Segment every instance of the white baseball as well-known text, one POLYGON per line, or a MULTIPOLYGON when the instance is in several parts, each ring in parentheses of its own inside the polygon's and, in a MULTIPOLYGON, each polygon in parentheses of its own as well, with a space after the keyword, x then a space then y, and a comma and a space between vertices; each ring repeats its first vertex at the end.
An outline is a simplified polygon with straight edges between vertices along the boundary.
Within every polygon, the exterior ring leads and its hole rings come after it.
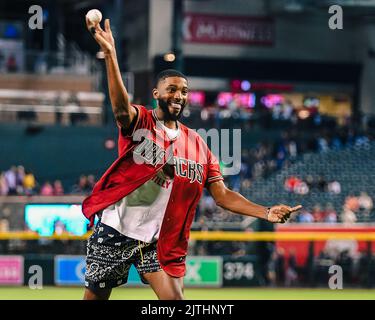
POLYGON ((87 18, 91 24, 96 25, 102 20, 102 14, 99 10, 95 9, 91 9, 93 10, 89 10, 86 15, 87 18))

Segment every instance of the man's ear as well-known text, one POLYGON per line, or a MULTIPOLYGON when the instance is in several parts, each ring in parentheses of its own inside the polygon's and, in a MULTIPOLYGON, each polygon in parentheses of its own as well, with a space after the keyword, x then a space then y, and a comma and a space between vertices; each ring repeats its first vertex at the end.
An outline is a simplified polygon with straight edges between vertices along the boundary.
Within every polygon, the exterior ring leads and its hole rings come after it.
POLYGON ((158 89, 155 88, 152 90, 152 94, 154 99, 158 99, 159 97, 159 93, 158 89))

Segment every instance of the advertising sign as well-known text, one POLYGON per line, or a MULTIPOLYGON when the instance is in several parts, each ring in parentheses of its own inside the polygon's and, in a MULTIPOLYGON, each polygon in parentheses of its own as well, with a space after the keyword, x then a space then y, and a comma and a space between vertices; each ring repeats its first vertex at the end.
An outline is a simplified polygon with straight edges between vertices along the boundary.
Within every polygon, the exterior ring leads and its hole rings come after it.
POLYGON ((263 17, 235 16, 225 16, 191 13, 186 13, 184 21, 184 38, 185 42, 196 43, 220 44, 257 45, 273 45, 274 41, 274 22, 271 18, 263 17))
POLYGON ((258 275, 260 274, 258 270, 257 261, 255 256, 245 256, 241 257, 224 257, 223 266, 223 285, 232 287, 237 286, 256 286, 260 285, 260 280, 258 275))
POLYGON ((22 285, 24 276, 23 269, 24 261, 22 256, 0 256, 0 285, 22 285))
MULTIPOLYGON (((184 282, 186 286, 211 286, 220 287, 222 284, 222 268, 223 262, 221 257, 211 257, 191 257, 187 258, 187 270, 184 282)), ((58 285, 84 285, 85 263, 85 256, 79 256, 59 255, 55 257, 55 283, 58 285)), ((134 266, 131 266, 129 271, 128 284, 137 286, 142 284, 139 276, 134 266)))
POLYGON ((85 263, 85 256, 58 255, 55 258, 55 284, 60 285, 84 285, 85 263))
MULTIPOLYGON (((78 256, 60 255, 55 257, 55 283, 58 285, 77 285, 84 286, 85 270, 85 256, 78 256)), ((133 264, 129 271, 128 279, 127 284, 134 286, 140 286, 143 284, 137 271, 133 264)))
POLYGON ((196 286, 200 287, 205 286, 211 286, 220 287, 222 284, 222 257, 212 256, 198 256, 194 257, 188 257, 186 263, 187 270, 186 275, 184 279, 184 284, 187 286, 196 286))

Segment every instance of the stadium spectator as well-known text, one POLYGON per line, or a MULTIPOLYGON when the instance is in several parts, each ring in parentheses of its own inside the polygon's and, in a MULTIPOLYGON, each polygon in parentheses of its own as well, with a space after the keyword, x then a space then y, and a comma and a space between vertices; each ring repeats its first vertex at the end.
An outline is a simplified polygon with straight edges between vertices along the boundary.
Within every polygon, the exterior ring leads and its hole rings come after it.
POLYGON ((208 231, 209 229, 208 225, 207 224, 207 220, 205 216, 200 216, 202 217, 199 217, 197 225, 198 225, 198 230, 203 231, 208 231))
POLYGON ((318 146, 318 150, 320 153, 324 153, 328 151, 329 150, 329 146, 328 142, 326 138, 322 136, 317 139, 318 146))
POLYGON ((297 221, 301 223, 310 223, 314 222, 314 218, 312 214, 308 211, 304 209, 303 209, 299 215, 297 215, 297 221))
POLYGON ((362 132, 355 136, 355 141, 354 143, 356 147, 367 146, 368 146, 369 142, 369 138, 363 133, 362 132))
POLYGON ((361 192, 359 197, 358 198, 358 202, 359 208, 362 212, 365 217, 368 218, 370 214, 373 209, 373 201, 371 197, 365 192, 361 192))
POLYGON ((241 191, 244 191, 250 188, 252 183, 251 179, 246 178, 242 180, 241 183, 241 191))
POLYGON ((12 166, 10 169, 5 172, 5 174, 4 174, 8 189, 8 195, 16 195, 17 193, 17 170, 16 166, 12 166))
POLYGON ((318 255, 314 260, 314 271, 313 269, 314 277, 315 281, 313 282, 316 284, 322 284, 327 285, 328 281, 328 267, 335 264, 335 261, 333 256, 331 252, 326 248, 324 248, 324 249, 320 251, 318 255))
POLYGON ((307 175, 305 179, 305 181, 309 189, 310 190, 314 189, 316 187, 316 183, 314 178, 313 175, 307 175))
POLYGON ((87 177, 87 186, 86 188, 88 192, 91 192, 93 189, 95 185, 96 181, 95 176, 93 174, 89 174, 87 177))
POLYGON ((208 194, 204 193, 200 201, 198 208, 201 216, 205 216, 211 218, 216 209, 216 204, 214 200, 208 194))
POLYGON ((294 191, 296 194, 305 195, 309 193, 309 188, 305 181, 301 180, 300 183, 295 186, 294 191))
POLYGON ((276 166, 278 170, 282 169, 283 166, 287 157, 286 154, 285 150, 281 145, 276 155, 276 166))
MULTIPOLYGON (((9 219, 5 217, 4 217, 0 219, 0 233, 10 232, 9 231, 9 219)), ((6 252, 3 248, 2 252, 6 252)), ((2 249, 1 247, 0 245, 0 249, 2 249)))
POLYGON ((72 92, 70 97, 67 103, 67 106, 74 107, 76 107, 75 113, 73 110, 70 114, 70 122, 72 126, 84 122, 86 119, 87 121, 87 114, 84 112, 79 109, 81 109, 81 105, 77 95, 75 92, 72 92))
POLYGON ((359 210, 359 201, 357 197, 352 194, 345 198, 345 204, 344 204, 346 208, 347 208, 355 213, 359 210))
POLYGON ((9 189, 5 175, 3 172, 0 172, 0 195, 8 195, 9 191, 9 189))
MULTIPOLYGON (((248 244, 247 242, 241 241, 234 241, 236 242, 231 242, 232 247, 231 250, 231 256, 237 258, 246 256, 249 251, 248 244)), ((245 230, 244 232, 249 232, 249 230, 245 230)))
POLYGON ((341 221, 345 224, 352 224, 356 222, 357 220, 356 214, 348 207, 345 205, 344 204, 343 210, 340 216, 341 221))
POLYGON ((314 219, 314 222, 318 222, 319 223, 324 222, 325 218, 325 212, 324 212, 319 204, 316 204, 313 209, 312 215, 314 219))
POLYGON ((346 283, 350 283, 352 282, 353 262, 353 258, 350 253, 349 249, 344 249, 344 250, 340 252, 338 257, 335 262, 338 265, 342 267, 343 273, 343 278, 346 283))
POLYGON ((81 175, 79 178, 79 179, 78 183, 73 186, 71 192, 73 194, 86 194, 91 191, 91 190, 88 184, 88 180, 86 175, 81 175))
POLYGON ((332 204, 333 203, 328 203, 326 206, 324 221, 324 222, 331 223, 336 223, 338 218, 337 217, 337 213, 332 204))
POLYGON ((370 277, 369 270, 370 272, 371 255, 365 250, 361 250, 359 255, 357 272, 358 276, 359 283, 362 287, 366 287, 369 286, 369 275, 370 277))
POLYGON ((327 182, 323 175, 320 175, 317 180, 317 186, 319 191, 322 192, 328 191, 327 190, 327 182))
POLYGON ((19 165, 20 166, 17 166, 16 180, 16 184, 17 194, 21 195, 24 194, 24 190, 23 181, 25 177, 25 170, 23 166, 19 165))
POLYGON ((18 67, 15 55, 14 54, 10 54, 8 57, 6 64, 6 66, 7 72, 11 73, 16 72, 18 71, 18 67))
POLYGON ((275 249, 272 253, 270 258, 267 264, 267 281, 271 287, 276 287, 277 283, 276 270, 277 257, 278 257, 276 250, 275 249))
POLYGON ((334 150, 341 150, 343 147, 342 141, 341 141, 340 137, 336 136, 335 135, 332 139, 331 144, 331 148, 334 150))
POLYGON ((295 176, 289 176, 285 181, 285 185, 284 183, 285 190, 287 190, 289 192, 295 192, 295 190, 300 183, 302 182, 301 179, 295 176))
POLYGON ((0 50, 0 72, 4 72, 5 70, 4 71, 5 67, 4 69, 5 64, 4 63, 5 57, 2 50, 0 50))
POLYGON ((55 196, 59 196, 64 195, 64 189, 62 184, 60 180, 55 180, 53 184, 53 193, 55 196))
POLYGON ((285 250, 284 249, 280 247, 281 248, 277 248, 277 256, 275 264, 276 280, 277 285, 280 286, 284 286, 285 282, 286 266, 285 250))
POLYGON ((297 285, 298 279, 297 267, 296 254, 296 250, 293 248, 289 250, 289 255, 288 255, 286 272, 285 277, 285 285, 288 287, 297 285))
POLYGON ((63 106, 64 106, 65 103, 63 98, 63 94, 62 92, 58 92, 56 95, 54 102, 55 110, 55 123, 59 125, 60 124, 62 123, 63 115, 63 113, 58 109, 63 106))
POLYGON ((329 182, 327 186, 327 189, 329 193, 334 194, 340 194, 341 192, 341 185, 338 181, 334 180, 330 182, 329 182))
POLYGON ((26 169, 25 174, 23 181, 23 185, 24 191, 26 195, 31 195, 35 194, 36 190, 37 183, 35 177, 33 173, 27 170, 26 169))
POLYGON ((54 195, 54 191, 53 187, 49 181, 46 181, 42 186, 40 191, 40 195, 45 196, 52 196, 54 195))

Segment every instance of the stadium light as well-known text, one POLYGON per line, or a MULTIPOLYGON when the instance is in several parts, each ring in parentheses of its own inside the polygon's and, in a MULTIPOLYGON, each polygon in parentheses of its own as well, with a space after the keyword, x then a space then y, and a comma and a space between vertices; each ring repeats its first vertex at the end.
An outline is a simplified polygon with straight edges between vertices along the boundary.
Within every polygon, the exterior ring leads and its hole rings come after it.
POLYGON ((175 55, 176 54, 170 53, 166 53, 164 56, 164 60, 167 62, 174 62, 176 58, 175 55))

